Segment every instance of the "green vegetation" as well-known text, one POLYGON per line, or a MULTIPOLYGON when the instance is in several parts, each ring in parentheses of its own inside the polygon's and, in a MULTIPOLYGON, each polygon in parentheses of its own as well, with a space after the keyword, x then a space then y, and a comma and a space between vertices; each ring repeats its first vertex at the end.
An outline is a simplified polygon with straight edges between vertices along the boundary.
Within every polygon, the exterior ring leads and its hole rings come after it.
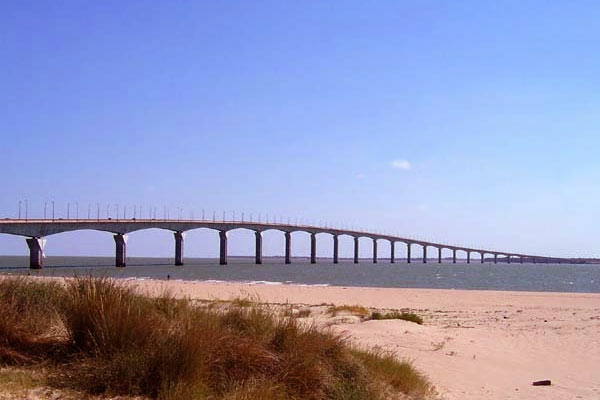
POLYGON ((413 313, 393 311, 388 313, 373 312, 371 315, 371 320, 384 320, 397 319, 404 320, 416 323, 422 326, 423 322, 423 318, 418 315, 413 313))
POLYGON ((427 398, 433 394, 428 381, 413 369, 410 363, 398 361, 392 354, 367 352, 349 347, 341 336, 304 324, 299 324, 295 318, 278 318, 264 309, 246 302, 224 309, 196 306, 189 300, 176 299, 166 294, 156 298, 142 296, 131 287, 110 279, 76 278, 65 285, 28 278, 0 278, 0 365, 32 367, 43 364, 48 372, 46 384, 56 388, 74 389, 93 395, 145 396, 167 400, 204 399, 252 400, 301 399, 364 399, 427 398))

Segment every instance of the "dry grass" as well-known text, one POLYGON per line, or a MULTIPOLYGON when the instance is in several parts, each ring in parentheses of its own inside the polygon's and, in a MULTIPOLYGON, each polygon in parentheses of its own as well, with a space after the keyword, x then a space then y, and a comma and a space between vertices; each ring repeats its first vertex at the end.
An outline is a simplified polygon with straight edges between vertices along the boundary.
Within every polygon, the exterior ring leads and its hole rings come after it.
POLYGON ((372 320, 383 320, 398 319, 416 323, 422 326, 423 322, 423 318, 414 313, 393 311, 386 313, 374 312, 370 315, 372 320))
POLYGON ((346 313, 362 317, 366 317, 370 314, 368 309, 362 306, 358 305, 341 305, 339 306, 330 306, 327 311, 330 315, 335 316, 341 313, 346 313))
MULTIPOLYGON (((48 378, 49 385, 74 389, 91 394, 122 395, 138 395, 167 400, 201 399, 254 400, 299 399, 392 399, 400 392, 419 399, 430 394, 430 384, 409 365, 387 354, 368 353, 350 348, 342 337, 307 324, 299 324, 295 318, 276 317, 263 308, 240 301, 225 310, 196 306, 191 301, 174 299, 167 294, 157 298, 141 296, 132 288, 110 279, 77 278, 65 286, 22 278, 0 279, 0 348, 4 353, 1 363, 35 365, 43 363, 53 371, 48 378)), ((365 315, 360 305, 339 309, 365 315)))

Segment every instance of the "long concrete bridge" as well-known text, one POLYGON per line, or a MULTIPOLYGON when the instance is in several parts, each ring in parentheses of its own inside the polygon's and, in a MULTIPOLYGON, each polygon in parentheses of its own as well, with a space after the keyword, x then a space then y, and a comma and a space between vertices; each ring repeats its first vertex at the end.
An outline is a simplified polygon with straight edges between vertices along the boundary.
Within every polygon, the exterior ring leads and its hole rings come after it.
POLYGON ((377 241, 390 241, 390 262, 395 263, 395 244, 399 242, 407 246, 407 262, 412 263, 411 250, 412 246, 422 246, 422 262, 427 264, 427 249, 431 247, 437 250, 437 262, 442 263, 442 249, 452 250, 452 262, 456 263, 458 251, 465 252, 467 263, 471 263, 471 254, 479 254, 481 263, 484 263, 486 255, 493 256, 493 262, 497 263, 499 257, 504 257, 505 262, 510 263, 514 259, 522 263, 526 260, 535 263, 554 263, 569 260, 559 258, 500 251, 478 248, 472 248, 425 241, 417 239, 380 234, 371 232, 306 225, 240 221, 175 220, 165 219, 61 219, 57 220, 47 219, 0 219, 0 233, 24 236, 30 251, 30 268, 35 269, 43 268, 43 245, 45 237, 59 233, 80 230, 95 230, 113 233, 116 249, 115 266, 126 267, 126 234, 136 231, 155 228, 167 230, 174 232, 175 248, 175 265, 183 265, 184 261, 183 252, 184 232, 195 229, 208 228, 219 232, 220 252, 220 265, 227 265, 227 242, 228 232, 237 229, 247 229, 255 232, 255 263, 262 264, 262 233, 269 230, 279 230, 285 235, 285 264, 291 263, 291 233, 301 231, 310 233, 310 263, 316 263, 316 234, 329 234, 333 240, 333 263, 339 263, 339 251, 338 238, 344 234, 354 239, 354 264, 359 262, 359 238, 366 237, 372 239, 373 253, 373 263, 378 263, 377 241))

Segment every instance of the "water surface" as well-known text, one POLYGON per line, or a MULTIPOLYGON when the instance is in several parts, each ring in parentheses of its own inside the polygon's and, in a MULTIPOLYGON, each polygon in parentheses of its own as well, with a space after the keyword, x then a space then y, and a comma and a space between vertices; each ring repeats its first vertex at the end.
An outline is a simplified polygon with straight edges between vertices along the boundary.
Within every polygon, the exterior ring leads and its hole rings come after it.
POLYGON ((264 282, 274 284, 293 284, 378 287, 458 289, 571 292, 583 292, 600 293, 600 265, 564 264, 503 264, 459 263, 455 264, 430 262, 426 264, 415 262, 410 264, 403 262, 392 264, 384 260, 376 264, 365 260, 356 265, 350 260, 343 260, 338 264, 333 264, 330 259, 323 259, 313 266, 306 258, 294 259, 292 264, 285 265, 282 258, 265 258, 262 265, 253 264, 253 258, 231 257, 227 266, 220 266, 216 259, 187 258, 185 266, 173 266, 173 258, 128 258, 128 267, 116 269, 113 257, 47 257, 44 270, 38 271, 28 269, 28 256, 0 256, 0 274, 28 274, 46 276, 90 275, 129 278, 175 279, 205 281, 264 282))

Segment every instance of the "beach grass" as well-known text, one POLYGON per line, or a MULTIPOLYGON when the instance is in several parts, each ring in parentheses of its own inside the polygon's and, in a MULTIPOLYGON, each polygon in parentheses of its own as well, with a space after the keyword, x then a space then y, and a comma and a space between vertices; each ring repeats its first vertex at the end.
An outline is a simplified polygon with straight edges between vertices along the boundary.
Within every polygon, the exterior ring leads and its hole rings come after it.
POLYGON ((310 324, 299 324, 295 318, 278 316, 255 304, 237 304, 224 309, 201 307, 189 300, 175 298, 166 293, 156 297, 143 296, 134 287, 113 279, 82 277, 59 284, 52 281, 13 277, 0 280, 0 364, 30 367, 43 364, 48 371, 47 384, 54 387, 80 391, 89 395, 142 396, 164 400, 213 399, 239 400, 244 399, 357 399, 429 398, 433 393, 430 383, 407 362, 400 361, 393 354, 370 352, 353 348, 343 337, 310 324))
POLYGON ((335 316, 341 313, 346 313, 362 317, 366 317, 370 314, 368 308, 358 305, 341 305, 337 306, 330 306, 327 311, 331 315, 335 316))
POLYGON ((375 311, 371 313, 371 320, 387 320, 396 319, 403 320, 416 323, 422 326, 423 322, 423 318, 418 315, 414 313, 409 312, 405 312, 393 311, 385 313, 375 311))

